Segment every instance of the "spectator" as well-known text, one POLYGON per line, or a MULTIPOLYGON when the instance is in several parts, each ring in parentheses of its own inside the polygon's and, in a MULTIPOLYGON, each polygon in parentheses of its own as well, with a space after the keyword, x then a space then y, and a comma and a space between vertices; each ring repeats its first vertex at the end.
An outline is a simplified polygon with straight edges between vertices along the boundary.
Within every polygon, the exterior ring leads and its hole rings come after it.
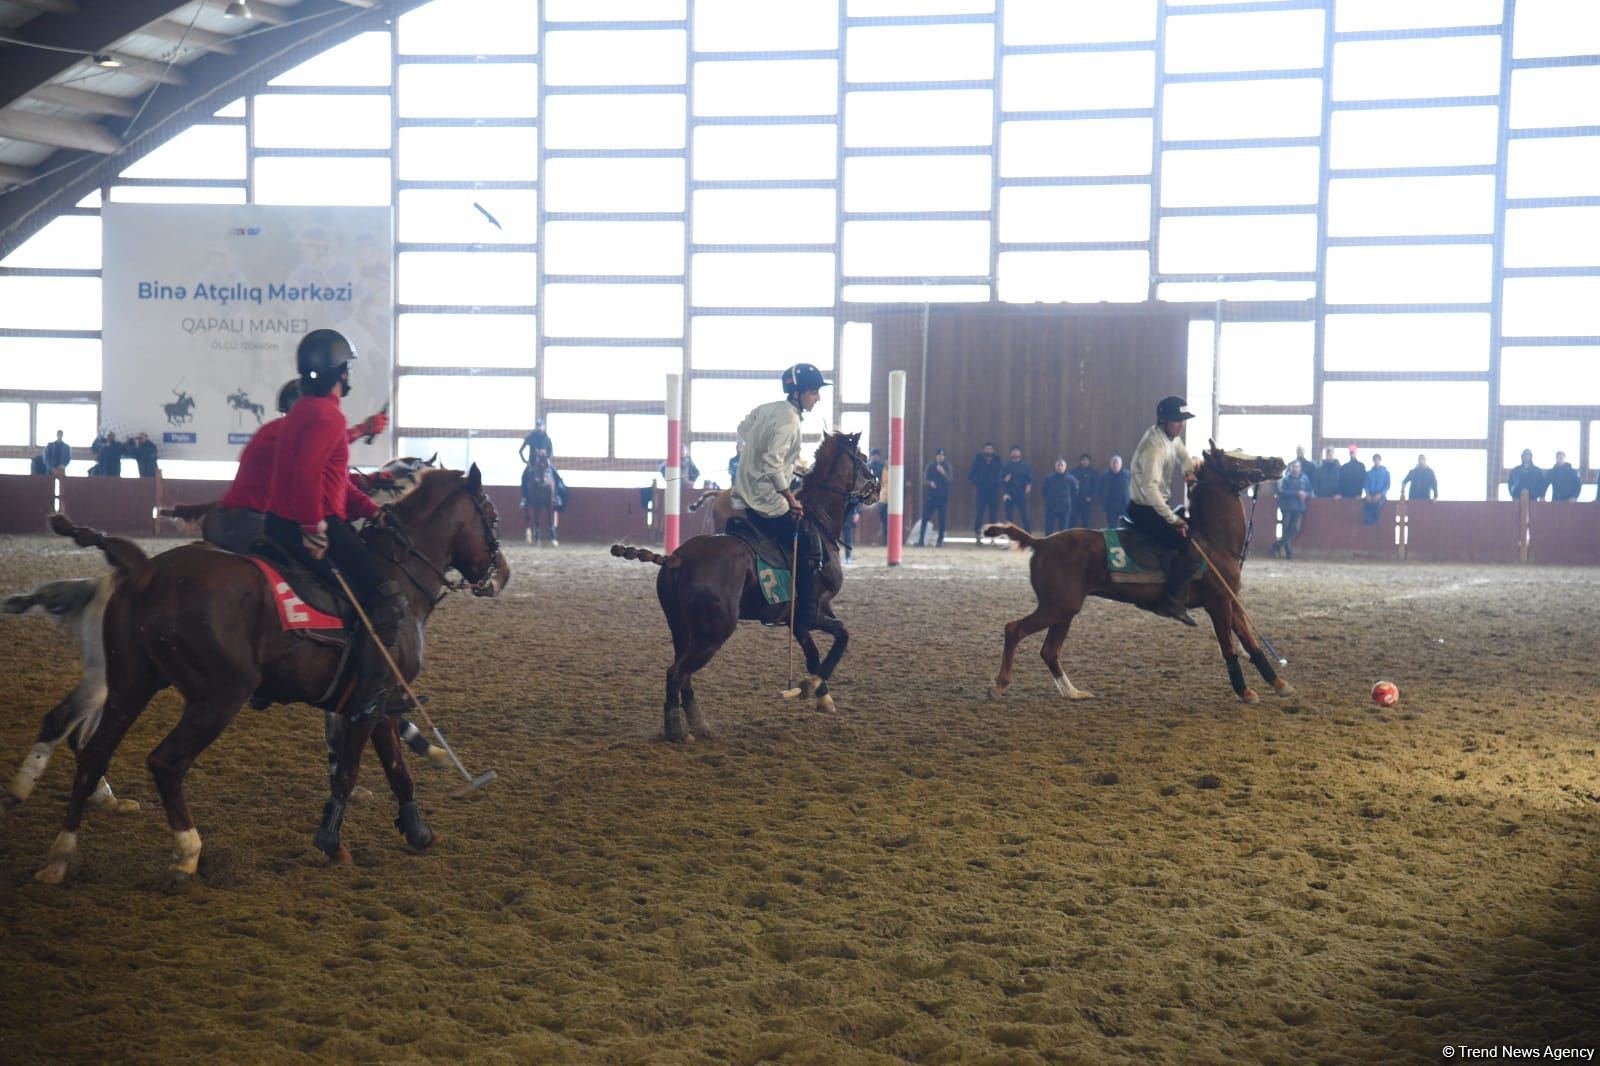
POLYGON ((1080 453, 1077 466, 1073 471, 1077 484, 1069 524, 1070 528, 1093 528, 1093 505, 1099 494, 1098 478, 1093 468, 1093 460, 1090 453, 1080 453))
POLYGON ((58 429, 54 440, 46 445, 43 454, 44 464, 51 475, 57 477, 65 477, 66 467, 70 464, 72 457, 72 449, 63 439, 63 431, 58 429))
POLYGON ((1382 507, 1391 486, 1390 472, 1382 465, 1381 455, 1374 453, 1372 467, 1366 473, 1364 485, 1363 523, 1369 525, 1376 525, 1380 518, 1382 507))
POLYGON ((531 454, 542 450, 547 457, 553 457, 553 446, 550 436, 544 431, 545 421, 541 418, 537 418, 533 430, 526 435, 519 449, 519 456, 524 465, 528 462, 531 454))
POLYGON ((1302 463, 1297 459, 1291 463, 1277 487, 1277 497, 1282 520, 1282 536, 1271 546, 1270 555, 1293 559, 1292 545, 1301 528, 1307 507, 1306 502, 1312 495, 1309 479, 1304 476, 1302 463))
POLYGON ((1106 528, 1116 528, 1124 515, 1129 501, 1131 474, 1124 467, 1120 455, 1114 455, 1110 458, 1108 469, 1100 475, 1100 498, 1106 521, 1106 528))
POLYGON ((1009 451, 1009 460, 1002 468, 1001 480, 1004 503, 1005 520, 1009 522, 1016 521, 1024 531, 1032 532, 1029 517, 1032 487, 1034 479, 1029 464, 1024 460, 1021 445, 1013 445, 1009 451))
MULTIPOLYGON (((886 499, 881 499, 872 506, 879 522, 880 538, 880 544, 887 545, 888 529, 888 504, 886 499)), ((870 449, 868 466, 873 476, 881 486, 884 482, 884 473, 885 463, 881 449, 870 449)))
POLYGON ((1296 462, 1300 464, 1302 472, 1309 478, 1309 471, 1311 470, 1312 464, 1306 455, 1304 446, 1297 445, 1295 459, 1291 462, 1296 462))
MULTIPOLYGON (((680 479, 690 487, 698 480, 700 471, 690 456, 689 449, 686 445, 681 448, 680 469, 680 479)), ((664 482, 667 477, 667 466, 664 461, 657 469, 664 482)))
POLYGON ((1333 447, 1328 446, 1323 449, 1323 459, 1314 469, 1311 474, 1313 497, 1331 499, 1339 496, 1339 479, 1341 467, 1335 456, 1333 447))
POLYGON ((938 521, 936 546, 943 546, 946 524, 946 514, 951 484, 951 471, 946 459, 946 452, 942 448, 935 451, 933 462, 929 464, 925 473, 925 488, 922 522, 922 534, 918 546, 924 546, 932 515, 937 512, 938 521))
POLYGON ((1066 458, 1058 457, 1054 464, 1054 472, 1045 478, 1042 489, 1045 505, 1045 532, 1047 536, 1068 528, 1073 501, 1077 492, 1077 479, 1068 471, 1066 458))
POLYGON ((1557 451, 1555 464, 1548 473, 1547 479, 1551 494, 1552 502, 1563 502, 1576 501, 1582 489, 1582 477, 1566 459, 1566 452, 1557 451))
POLYGON ((1349 459, 1340 467, 1337 493, 1339 497, 1355 499, 1363 497, 1367 473, 1366 465, 1358 458, 1358 446, 1352 443, 1348 448, 1349 459))
POLYGON ((1512 501, 1518 500, 1523 492, 1527 492, 1530 501, 1537 501, 1543 498, 1548 484, 1544 472, 1532 463, 1532 450, 1524 449, 1521 454, 1521 462, 1519 466, 1512 468, 1508 476, 1508 487, 1512 501))
POLYGON ((1427 465, 1426 455, 1418 454, 1416 466, 1406 474, 1401 483, 1401 494, 1411 500, 1437 500, 1438 490, 1435 472, 1427 465), (1406 488, 1410 486, 1408 495, 1406 488))
POLYGON ((986 441, 974 459, 967 478, 975 487, 975 539, 981 542, 984 524, 999 522, 1001 490, 1001 461, 991 441, 986 441))
POLYGON ((856 532, 860 521, 859 504, 848 500, 841 531, 842 561, 846 566, 852 563, 856 532))
POLYGON ((736 478, 742 451, 742 442, 735 442, 735 452, 728 462, 727 467, 729 476, 730 486, 736 478))
POLYGON ((92 475, 112 477, 120 477, 123 454, 123 444, 118 441, 114 432, 106 429, 96 439, 90 449, 96 457, 96 462, 89 472, 92 475))
POLYGON ((157 477, 159 471, 157 445, 143 432, 139 432, 133 440, 130 453, 136 463, 139 478, 157 477))

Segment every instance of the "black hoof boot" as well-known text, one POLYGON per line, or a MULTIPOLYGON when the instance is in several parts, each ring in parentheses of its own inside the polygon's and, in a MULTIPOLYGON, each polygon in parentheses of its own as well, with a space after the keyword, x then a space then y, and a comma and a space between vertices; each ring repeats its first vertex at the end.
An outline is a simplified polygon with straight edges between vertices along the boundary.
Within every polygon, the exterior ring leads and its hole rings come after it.
POLYGON ((419 851, 426 849, 434 840, 434 832, 422 821, 417 801, 410 801, 400 805, 399 814, 394 823, 396 827, 404 836, 409 846, 419 851))
POLYGON ((325 804, 321 823, 314 837, 315 846, 330 858, 338 858, 342 850, 341 837, 341 830, 347 807, 346 801, 336 797, 330 797, 325 804))

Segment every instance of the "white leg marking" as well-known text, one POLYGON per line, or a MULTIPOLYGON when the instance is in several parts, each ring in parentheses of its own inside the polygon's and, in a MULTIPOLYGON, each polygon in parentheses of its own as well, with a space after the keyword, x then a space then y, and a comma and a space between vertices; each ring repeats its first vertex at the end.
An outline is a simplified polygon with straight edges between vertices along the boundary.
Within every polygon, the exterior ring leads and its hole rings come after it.
POLYGON ((88 802, 98 809, 114 813, 128 813, 139 809, 139 802, 129 799, 120 799, 116 797, 107 779, 102 776, 95 790, 91 795, 88 802))
POLYGON ((63 830, 53 843, 47 855, 47 865, 35 875, 35 879, 43 883, 58 884, 65 878, 69 861, 76 852, 77 842, 77 833, 63 830))
POLYGON ((174 832, 175 844, 173 871, 187 875, 194 875, 197 871, 201 847, 201 838, 196 829, 174 832))
POLYGON ((31 794, 39 778, 49 763, 55 745, 45 742, 39 742, 32 747, 20 766, 10 785, 10 794, 19 803, 26 800, 31 794))
POLYGON ((1059 693, 1065 698, 1072 700, 1077 700, 1093 698, 1093 694, 1086 690, 1076 688, 1064 672, 1058 676, 1052 675, 1054 681, 1059 693))

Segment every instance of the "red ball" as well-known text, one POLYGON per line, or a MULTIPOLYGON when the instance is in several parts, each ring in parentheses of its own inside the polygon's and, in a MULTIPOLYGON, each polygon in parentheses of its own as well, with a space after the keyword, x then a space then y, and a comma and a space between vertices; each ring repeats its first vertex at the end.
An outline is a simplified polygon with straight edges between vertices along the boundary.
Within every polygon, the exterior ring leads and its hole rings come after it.
POLYGON ((1394 683, 1387 681, 1379 681, 1372 687, 1372 700, 1381 707, 1394 707, 1399 701, 1399 690, 1394 683))

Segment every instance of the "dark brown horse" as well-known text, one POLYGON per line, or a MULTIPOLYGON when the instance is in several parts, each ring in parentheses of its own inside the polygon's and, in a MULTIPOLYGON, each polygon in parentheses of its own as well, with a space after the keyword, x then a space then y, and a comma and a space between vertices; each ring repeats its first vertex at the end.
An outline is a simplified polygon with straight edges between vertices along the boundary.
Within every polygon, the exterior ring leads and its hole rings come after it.
MULTIPOLYGON (((331 697, 341 657, 337 650, 281 632, 272 592, 260 571, 248 559, 203 545, 185 545, 149 559, 133 542, 80 527, 57 515, 52 526, 81 545, 101 547, 115 570, 115 587, 105 608, 106 698, 100 722, 76 752, 77 769, 64 825, 37 879, 60 882, 73 855, 84 808, 124 734, 159 690, 174 686, 186 699, 181 719, 147 759, 177 844, 173 875, 182 878, 195 874, 202 845, 183 792, 183 778, 196 757, 225 729, 247 699, 310 703, 325 710, 355 711, 348 681, 331 697)), ((401 630, 399 666, 410 679, 421 665, 423 625, 446 589, 470 587, 475 595, 494 596, 510 576, 496 536, 496 516, 475 465, 468 474, 442 470, 428 474, 419 489, 393 507, 393 529, 374 529, 365 534, 382 570, 405 588, 413 624, 401 630), (465 582, 448 581, 448 568, 459 570, 465 582)), ((414 847, 425 848, 434 837, 420 819, 409 775, 392 729, 375 730, 377 717, 366 717, 344 729, 334 792, 317 837, 317 845, 337 861, 350 861, 338 837, 346 800, 357 778, 361 751, 371 738, 401 806, 397 825, 414 847)))
POLYGON ((521 481, 521 503, 525 526, 525 537, 528 543, 536 543, 543 537, 548 547, 557 545, 555 522, 556 484, 549 457, 541 450, 536 450, 527 463, 521 481))
MULTIPOLYGON (((658 564, 657 594, 672 635, 675 657, 667 673, 663 728, 667 740, 680 743, 711 734, 692 686, 692 675, 704 667, 733 633, 739 620, 756 620, 770 625, 789 624, 790 604, 768 604, 759 584, 755 553, 742 539, 726 535, 704 535, 691 538, 667 557, 646 549, 614 545, 612 555, 658 564)), ((805 512, 804 522, 814 523, 823 537, 824 560, 819 585, 817 628, 833 638, 826 658, 821 657, 810 631, 797 627, 794 636, 804 652, 807 674, 803 694, 815 697, 817 710, 832 711, 833 703, 827 683, 848 645, 848 632, 831 608, 844 580, 838 545, 845 514, 851 502, 868 503, 875 499, 880 488, 858 448, 860 434, 834 432, 818 448, 812 468, 797 495, 805 512)))
MULTIPOLYGON (((1191 533, 1214 566, 1190 584, 1189 606, 1202 606, 1210 616, 1234 690, 1242 702, 1255 703, 1259 697, 1246 685, 1233 639, 1237 634, 1254 666, 1280 697, 1292 694, 1294 689, 1277 673, 1222 583, 1238 596, 1247 525, 1239 494, 1248 486, 1283 475, 1283 460, 1221 452, 1213 445, 1208 451, 1191 493, 1189 521, 1191 533)), ((1075 687, 1062 669, 1058 658, 1072 622, 1090 595, 1151 608, 1163 597, 1163 584, 1117 584, 1111 580, 1105 535, 1097 530, 1071 529, 1038 539, 1009 523, 985 527, 985 536, 1007 535, 1014 543, 1033 550, 1029 574, 1038 605, 1031 615, 1006 624, 1003 660, 990 694, 999 698, 1011 682, 1015 654, 1020 641, 1043 628, 1048 630, 1041 654, 1061 695, 1071 699, 1088 698, 1093 694, 1075 687)))

